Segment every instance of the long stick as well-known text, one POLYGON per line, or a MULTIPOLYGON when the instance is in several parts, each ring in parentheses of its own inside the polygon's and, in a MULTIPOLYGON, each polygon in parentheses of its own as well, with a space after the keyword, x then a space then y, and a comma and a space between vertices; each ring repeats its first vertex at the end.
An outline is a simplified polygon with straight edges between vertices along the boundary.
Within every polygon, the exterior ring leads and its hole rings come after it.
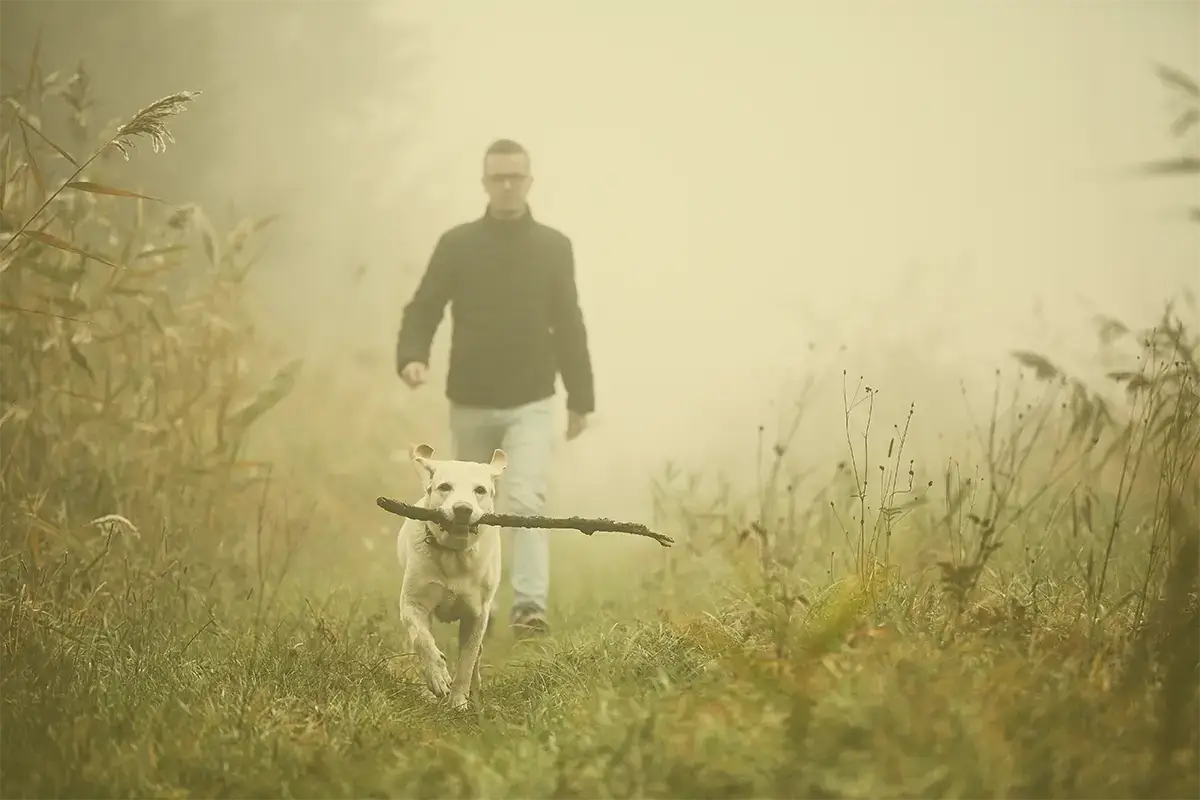
MULTIPOLYGON (((504 514, 483 514, 478 524, 508 527, 577 530, 589 536, 598 531, 627 533, 653 539, 665 547, 670 547, 675 540, 667 536, 653 531, 641 524, 614 521, 601 518, 558 518, 504 514)), ((443 516, 435 510, 427 509, 381 496, 377 498, 377 505, 389 512, 403 517, 429 522, 443 522, 443 516)))

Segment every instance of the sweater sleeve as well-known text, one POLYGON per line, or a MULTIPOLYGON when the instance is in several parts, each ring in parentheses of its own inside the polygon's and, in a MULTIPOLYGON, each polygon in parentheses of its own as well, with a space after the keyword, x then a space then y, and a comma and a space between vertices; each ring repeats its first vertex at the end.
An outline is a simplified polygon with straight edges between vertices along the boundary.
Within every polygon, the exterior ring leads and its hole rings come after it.
POLYGON ((593 413, 595 406, 593 375, 588 345, 587 332, 579 303, 572 243, 565 239, 565 259, 556 275, 555 289, 552 308, 552 325, 560 373, 567 393, 567 410, 582 414, 593 413))
POLYGON ((446 234, 442 235, 436 245, 426 270, 411 300, 405 307, 397 342, 396 357, 396 371, 401 372, 408 363, 417 362, 428 365, 433 337, 444 315, 444 309, 450 298, 452 286, 452 262, 446 234))

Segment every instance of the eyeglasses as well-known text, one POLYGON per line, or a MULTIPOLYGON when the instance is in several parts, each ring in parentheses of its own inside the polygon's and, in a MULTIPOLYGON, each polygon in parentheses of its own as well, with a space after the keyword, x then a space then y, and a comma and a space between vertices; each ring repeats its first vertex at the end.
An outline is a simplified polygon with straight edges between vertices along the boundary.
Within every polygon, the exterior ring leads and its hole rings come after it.
POLYGON ((490 183, 499 185, 510 181, 515 184, 529 179, 529 175, 521 173, 493 173, 485 176, 485 180, 490 183))

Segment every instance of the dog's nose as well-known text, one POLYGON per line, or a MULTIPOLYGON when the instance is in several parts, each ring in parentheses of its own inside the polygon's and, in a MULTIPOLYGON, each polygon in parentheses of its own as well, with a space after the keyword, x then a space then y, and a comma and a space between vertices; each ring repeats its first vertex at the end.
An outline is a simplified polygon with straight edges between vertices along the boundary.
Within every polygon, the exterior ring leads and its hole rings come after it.
POLYGON ((461 522, 467 522, 472 516, 474 509, 470 504, 462 503, 453 505, 452 510, 456 521, 461 522))

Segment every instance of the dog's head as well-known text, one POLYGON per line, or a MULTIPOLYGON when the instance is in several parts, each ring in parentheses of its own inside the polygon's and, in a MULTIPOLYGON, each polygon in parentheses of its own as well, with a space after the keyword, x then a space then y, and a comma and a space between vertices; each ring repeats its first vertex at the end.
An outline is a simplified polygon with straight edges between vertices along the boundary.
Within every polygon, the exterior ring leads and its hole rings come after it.
POLYGON ((449 460, 433 460, 433 448, 424 443, 413 448, 412 459, 424 483, 427 497, 426 507, 438 511, 443 519, 440 525, 439 539, 453 539, 460 543, 476 532, 479 520, 485 514, 494 512, 497 481, 506 466, 506 456, 502 450, 495 450, 489 463, 449 460))

